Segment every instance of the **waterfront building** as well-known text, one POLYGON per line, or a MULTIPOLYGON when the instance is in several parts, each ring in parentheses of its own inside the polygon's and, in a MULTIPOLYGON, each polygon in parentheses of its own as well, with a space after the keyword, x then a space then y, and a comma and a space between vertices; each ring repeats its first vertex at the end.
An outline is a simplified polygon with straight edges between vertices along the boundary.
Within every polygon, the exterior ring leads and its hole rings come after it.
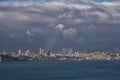
POLYGON ((118 57, 120 57, 120 54, 118 53, 115 55, 118 57))
POLYGON ((7 54, 6 51, 1 52, 4 54, 7 54))
POLYGON ((25 56, 28 56, 30 54, 30 50, 28 48, 25 52, 25 56))

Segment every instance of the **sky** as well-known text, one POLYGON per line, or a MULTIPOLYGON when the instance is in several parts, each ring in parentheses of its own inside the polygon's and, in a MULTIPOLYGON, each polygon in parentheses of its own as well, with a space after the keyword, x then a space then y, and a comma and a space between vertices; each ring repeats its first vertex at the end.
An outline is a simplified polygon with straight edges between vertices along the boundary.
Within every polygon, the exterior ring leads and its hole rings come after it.
POLYGON ((20 49, 27 50, 25 49, 37 50, 40 48, 49 49, 53 49, 51 50, 57 51, 63 48, 72 48, 76 50, 83 51, 105 51, 112 50, 115 48, 120 48, 120 1, 118 0, 0 0, 0 50, 5 50, 12 51, 20 49))

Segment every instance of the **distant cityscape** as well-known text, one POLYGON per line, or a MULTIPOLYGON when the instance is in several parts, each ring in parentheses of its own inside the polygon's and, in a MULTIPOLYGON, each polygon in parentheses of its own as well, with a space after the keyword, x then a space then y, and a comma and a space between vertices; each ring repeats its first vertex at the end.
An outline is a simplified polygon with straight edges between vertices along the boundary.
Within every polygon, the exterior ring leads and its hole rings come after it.
POLYGON ((39 60, 120 60, 120 50, 118 49, 116 49, 112 52, 107 51, 105 52, 102 51, 98 52, 83 52, 75 51, 71 48, 65 49, 67 48, 63 48, 60 52, 56 52, 56 53, 51 52, 51 50, 45 51, 44 49, 40 48, 38 52, 31 52, 28 48, 26 51, 22 51, 20 48, 17 52, 11 52, 1 51, 0 54, 0 62, 11 61, 24 61, 39 60))

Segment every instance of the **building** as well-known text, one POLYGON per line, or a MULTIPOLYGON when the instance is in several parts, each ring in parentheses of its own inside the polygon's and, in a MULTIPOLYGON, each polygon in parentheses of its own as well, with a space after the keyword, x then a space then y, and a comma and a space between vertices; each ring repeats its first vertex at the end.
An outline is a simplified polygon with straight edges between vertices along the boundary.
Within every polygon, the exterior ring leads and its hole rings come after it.
POLYGON ((0 63, 2 61, 2 57, 0 57, 0 63))
POLYGON ((18 52, 19 55, 22 55, 22 50, 19 49, 18 52))
POLYGON ((47 53, 47 56, 50 56, 50 51, 51 53, 50 49, 47 53))

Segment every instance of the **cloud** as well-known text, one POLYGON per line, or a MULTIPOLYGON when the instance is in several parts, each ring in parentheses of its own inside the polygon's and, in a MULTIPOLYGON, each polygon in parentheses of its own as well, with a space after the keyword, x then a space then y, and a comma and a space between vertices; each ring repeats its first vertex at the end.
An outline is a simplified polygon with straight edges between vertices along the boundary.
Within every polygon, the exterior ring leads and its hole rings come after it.
POLYGON ((20 20, 29 20, 31 19, 27 16, 23 15, 21 15, 17 16, 17 19, 20 20))
POLYGON ((12 33, 9 35, 11 38, 16 38, 16 35, 12 33))
POLYGON ((112 46, 113 46, 117 43, 119 43, 118 35, 120 34, 120 8, 119 10, 120 5, 120 1, 108 2, 110 1, 104 2, 98 2, 90 0, 58 0, 38 1, 40 0, 34 1, 24 1, 16 0, 18 1, 11 0, 13 1, 4 1, 0 2, 0 38, 5 40, 0 40, 0 44, 4 44, 2 42, 7 43, 3 41, 6 40, 10 40, 5 38, 5 37, 9 36, 13 37, 17 36, 18 42, 20 41, 25 43, 26 42, 27 44, 28 37, 26 36, 32 36, 32 41, 34 44, 38 42, 41 43, 38 45, 44 46, 48 41, 45 40, 49 40, 49 37, 54 36, 55 41, 54 46, 54 47, 58 48, 61 42, 61 46, 62 48, 62 42, 64 47, 64 43, 69 44, 72 42, 68 42, 72 40, 75 45, 71 45, 78 48, 83 45, 83 47, 84 46, 90 44, 102 45, 100 44, 103 43, 107 42, 106 45, 108 48, 107 44, 111 47, 108 43, 109 43, 113 42, 112 46), (78 45, 81 44, 83 44, 82 45, 78 45), (67 42, 65 41, 68 40, 67 42))
POLYGON ((26 32, 28 36, 34 36, 34 34, 29 30, 26 31, 26 32))
POLYGON ((64 25, 63 24, 59 24, 54 28, 61 31, 64 29, 64 25))
POLYGON ((103 4, 105 6, 112 7, 116 7, 120 5, 120 3, 118 2, 102 2, 104 3, 100 3, 103 4))
POLYGON ((77 1, 79 0, 72 1, 70 0, 68 4, 66 0, 63 0, 59 1, 53 0, 53 1, 41 3, 42 2, 35 2, 31 1, 25 2, 18 1, 6 2, 1 2, 0 4, 1 8, 0 9, 2 18, 1 18, 2 20, 5 19, 11 23, 13 23, 15 21, 19 24, 23 23, 25 24, 29 22, 47 23, 54 23, 60 20, 64 20, 68 21, 68 19, 70 23, 75 21, 75 23, 84 22, 95 22, 93 21, 102 22, 107 22, 112 23, 110 22, 115 22, 119 23, 120 17, 120 11, 118 9, 120 3, 118 2, 109 2, 97 3, 87 0, 83 0, 77 1), (114 20, 109 20, 112 19, 114 20), (10 21, 9 19, 10 17, 10 21), (82 4, 83 3, 85 4, 82 4), (3 16, 4 15, 6 16, 3 16), (20 21, 21 20, 23 21, 20 21))
POLYGON ((0 27, 0 31, 8 32, 8 30, 4 28, 0 27))
POLYGON ((64 14, 59 14, 58 18, 60 19, 65 18, 72 18, 72 14, 70 13, 62 13, 64 14))
POLYGON ((95 25, 91 25, 87 27, 89 28, 87 29, 89 29, 93 30, 97 28, 95 25))
POLYGON ((77 30, 74 28, 69 28, 67 29, 66 29, 62 32, 65 39, 75 39, 75 37, 77 34, 77 30))

